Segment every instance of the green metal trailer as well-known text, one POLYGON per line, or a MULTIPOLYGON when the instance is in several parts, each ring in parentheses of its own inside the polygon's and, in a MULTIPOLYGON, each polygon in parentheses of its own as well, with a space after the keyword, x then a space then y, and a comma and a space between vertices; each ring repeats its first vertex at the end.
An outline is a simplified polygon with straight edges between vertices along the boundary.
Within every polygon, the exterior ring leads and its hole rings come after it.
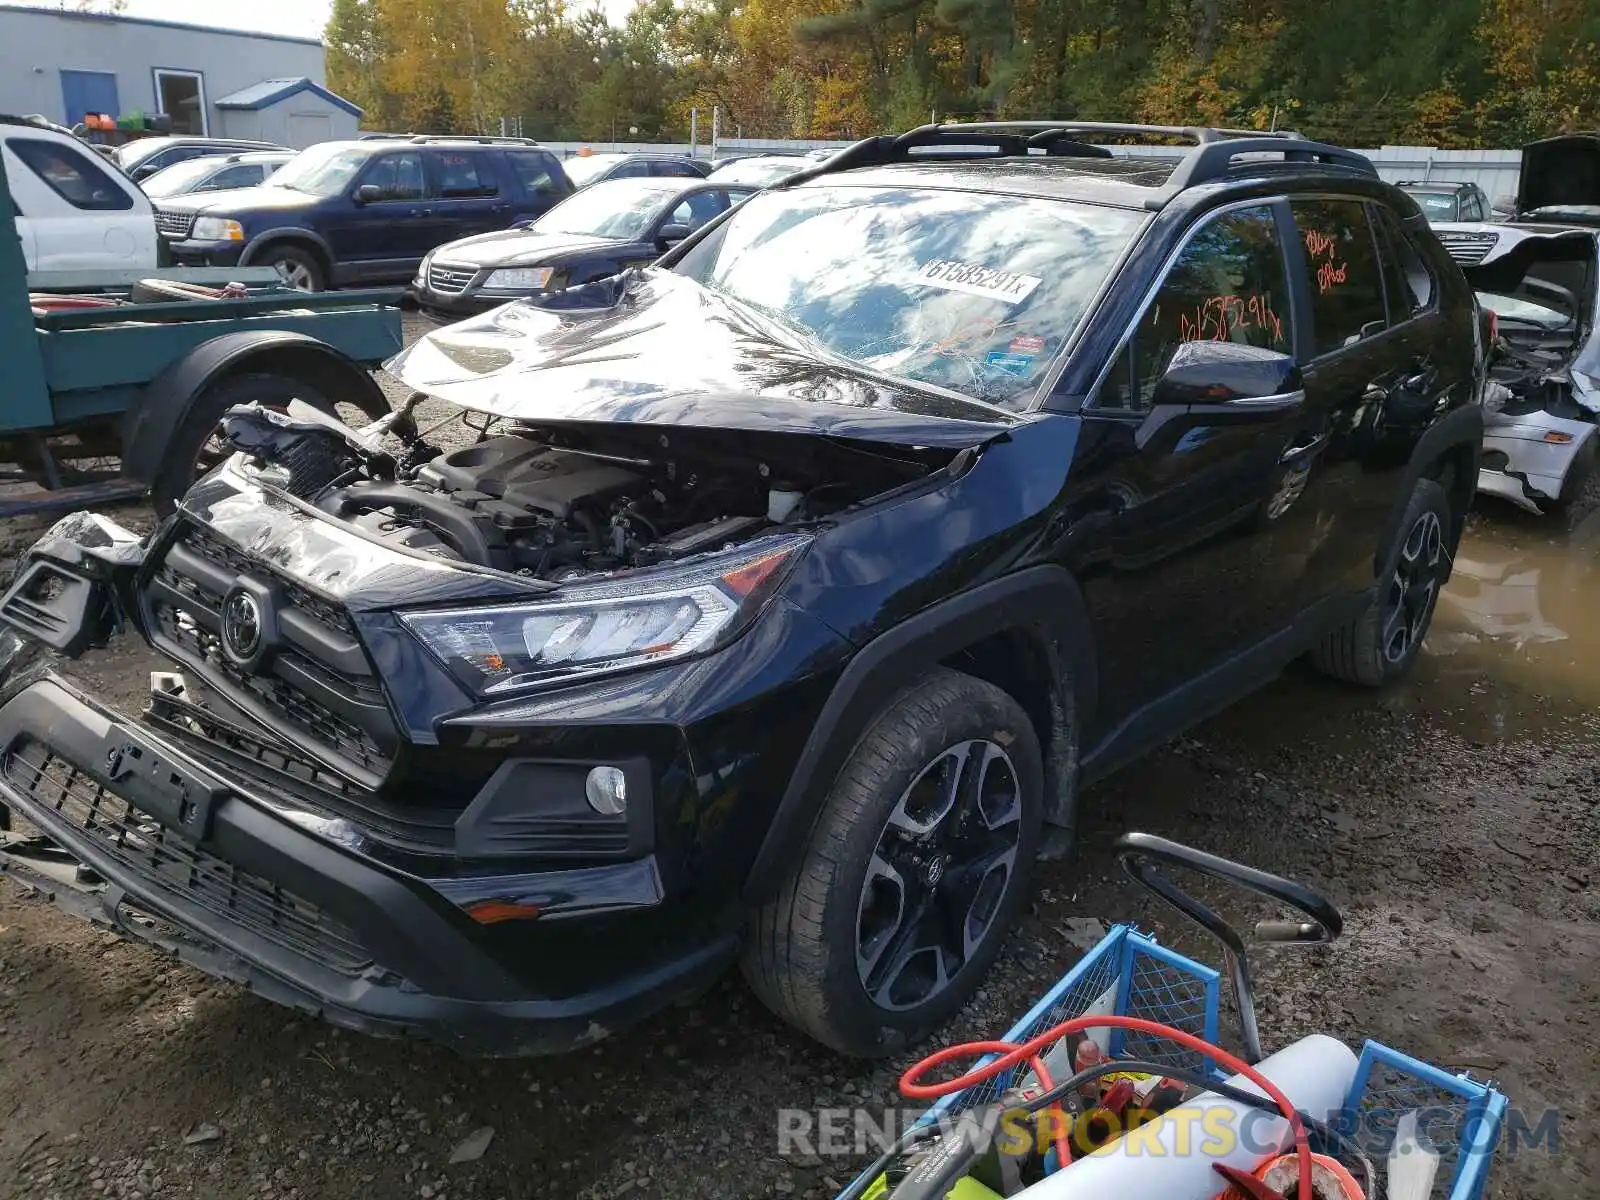
POLYGON ((399 288, 309 294, 290 288, 271 268, 218 268, 28 275, 15 227, 13 203, 0 165, 0 456, 0 516, 79 507, 152 493, 159 507, 171 504, 208 462, 211 433, 225 408, 248 399, 275 405, 297 398, 335 414, 348 405, 373 420, 390 410, 369 369, 401 349, 399 288), (227 296, 208 295, 231 283, 227 296))

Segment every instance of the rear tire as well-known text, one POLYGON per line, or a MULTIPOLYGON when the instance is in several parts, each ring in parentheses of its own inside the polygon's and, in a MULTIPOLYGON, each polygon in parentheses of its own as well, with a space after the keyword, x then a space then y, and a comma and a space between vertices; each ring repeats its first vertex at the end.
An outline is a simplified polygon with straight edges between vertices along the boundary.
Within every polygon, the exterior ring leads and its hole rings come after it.
POLYGON ((897 695, 867 728, 832 785, 803 853, 774 898, 755 913, 742 967, 752 989, 773 1011, 814 1039, 846 1055, 872 1057, 892 1053, 923 1038, 957 1011, 977 988, 1029 894, 1043 815, 1043 768, 1038 740, 1026 712, 1007 694, 990 683, 941 668, 897 695))
POLYGON ((1368 687, 1380 687, 1404 675, 1411 669, 1426 633, 1455 550, 1455 523, 1444 487, 1430 478, 1418 481, 1402 518, 1372 603, 1358 618, 1324 636, 1310 655, 1317 670, 1335 678, 1368 687))
POLYGON ((195 481, 222 461, 228 452, 219 439, 212 440, 220 419, 235 405, 256 402, 269 407, 282 408, 295 398, 337 417, 337 408, 327 397, 303 381, 287 375, 262 373, 237 375, 219 380, 202 392, 172 438, 161 469, 151 486, 151 499, 156 512, 163 517, 170 514, 195 481))
POLYGON ((276 267, 292 287, 309 292, 321 292, 327 287, 327 271, 317 256, 308 250, 286 242, 268 247, 253 259, 251 265, 276 267))

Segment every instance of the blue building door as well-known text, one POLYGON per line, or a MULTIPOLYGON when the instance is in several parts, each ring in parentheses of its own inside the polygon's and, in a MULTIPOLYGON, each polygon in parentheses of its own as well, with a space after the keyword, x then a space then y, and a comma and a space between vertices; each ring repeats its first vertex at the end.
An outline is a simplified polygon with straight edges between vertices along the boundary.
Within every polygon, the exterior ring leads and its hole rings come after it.
POLYGON ((120 115, 116 78, 114 74, 104 72, 60 70, 62 90, 67 125, 73 125, 83 121, 87 113, 107 114, 114 117, 120 115))

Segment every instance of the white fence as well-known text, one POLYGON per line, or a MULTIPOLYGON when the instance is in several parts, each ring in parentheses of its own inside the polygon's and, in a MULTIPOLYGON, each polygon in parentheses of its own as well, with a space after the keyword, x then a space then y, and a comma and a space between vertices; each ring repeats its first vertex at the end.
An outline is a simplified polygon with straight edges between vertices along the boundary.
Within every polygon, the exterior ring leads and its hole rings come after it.
MULTIPOLYGON (((1477 183, 1493 201, 1516 192, 1521 153, 1517 150, 1448 150, 1409 146, 1386 146, 1358 151, 1373 161, 1383 179, 1392 182, 1419 180, 1477 183)), ((845 147, 849 141, 809 140, 741 139, 722 138, 714 145, 703 143, 693 150, 697 158, 766 152, 799 153, 812 149, 845 147)), ((688 143, 653 144, 596 141, 590 142, 549 142, 543 144, 567 158, 586 149, 593 153, 620 152, 692 153, 688 143)), ((1180 147, 1111 147, 1114 153, 1174 156, 1184 153, 1180 147)))

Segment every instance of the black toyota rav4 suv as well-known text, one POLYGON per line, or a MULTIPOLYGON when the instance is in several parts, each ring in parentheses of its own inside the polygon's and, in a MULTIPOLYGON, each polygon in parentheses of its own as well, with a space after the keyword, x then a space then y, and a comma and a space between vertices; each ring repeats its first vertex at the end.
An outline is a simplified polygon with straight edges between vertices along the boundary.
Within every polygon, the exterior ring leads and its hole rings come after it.
POLYGON ((1038 123, 928 128, 866 140, 711 221, 651 267, 500 309, 429 335, 388 365, 419 394, 471 414, 473 437, 441 451, 411 405, 360 435, 318 415, 326 396, 281 410, 241 405, 223 423, 233 453, 145 540, 83 514, 35 548, 0 607, 11 627, 70 651, 103 637, 116 613, 172 661, 138 722, 86 695, 10 632, 0 712, 0 799, 10 811, 4 861, 56 899, 287 1004, 361 1031, 426 1034, 478 1052, 523 1053, 581 1045, 705 984, 736 958, 763 1000, 816 1039, 850 1054, 881 1054, 924 1034, 971 994, 1028 896, 1034 860, 1068 851, 1080 789, 1305 656, 1334 677, 1378 686, 1411 666, 1449 568, 1478 469, 1482 333, 1472 294, 1412 203, 1354 154, 1293 137, 1038 123), (1192 142, 1180 157, 1112 156, 1091 137, 1192 142))

